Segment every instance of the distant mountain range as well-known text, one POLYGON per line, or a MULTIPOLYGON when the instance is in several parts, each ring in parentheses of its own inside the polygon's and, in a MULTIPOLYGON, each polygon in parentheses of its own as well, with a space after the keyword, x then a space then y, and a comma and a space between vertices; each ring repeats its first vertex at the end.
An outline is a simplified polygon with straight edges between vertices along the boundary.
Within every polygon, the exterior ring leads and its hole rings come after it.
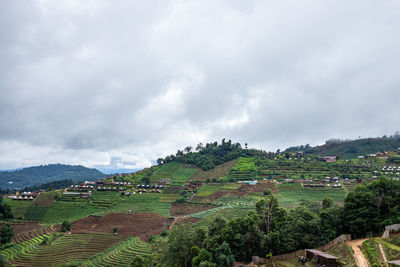
POLYGON ((346 159, 355 158, 355 157, 370 154, 387 151, 394 151, 400 148, 400 135, 397 134, 389 137, 386 136, 374 138, 367 138, 352 140, 345 140, 333 139, 329 140, 323 145, 312 147, 308 145, 297 146, 288 148, 283 152, 294 152, 301 151, 307 153, 314 154, 327 155, 325 156, 333 155, 340 156, 346 159))
POLYGON ((77 165, 76 166, 59 164, 51 164, 49 165, 45 165, 20 169, 13 171, 0 171, 0 189, 18 189, 30 186, 35 186, 40 184, 63 180, 68 179, 74 181, 94 180, 108 177, 106 175, 96 169, 92 169, 77 165))

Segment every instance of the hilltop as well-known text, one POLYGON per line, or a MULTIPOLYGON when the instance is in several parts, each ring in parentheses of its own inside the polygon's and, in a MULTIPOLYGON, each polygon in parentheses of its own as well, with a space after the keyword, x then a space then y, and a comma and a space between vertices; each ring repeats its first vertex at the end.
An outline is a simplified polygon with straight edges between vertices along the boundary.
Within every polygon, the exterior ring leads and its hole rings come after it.
POLYGON ((106 175, 95 169, 91 169, 80 165, 72 166, 74 165, 52 164, 44 165, 32 167, 24 168, 19 170, 11 171, 6 171, 0 172, 0 179, 1 189, 10 189, 17 188, 19 189, 25 187, 35 186, 40 184, 69 179, 73 181, 82 181, 86 179, 91 179, 89 180, 105 178, 108 175, 106 175))
POLYGON ((372 138, 367 138, 352 140, 345 140, 335 139, 327 140, 325 144, 313 147, 306 145, 296 146, 288 148, 283 152, 296 152, 300 151, 311 154, 318 154, 328 156, 338 156, 342 157, 346 159, 355 158, 358 156, 360 156, 388 151, 393 151, 397 150, 400 146, 400 135, 396 134, 388 137, 387 136, 372 138))

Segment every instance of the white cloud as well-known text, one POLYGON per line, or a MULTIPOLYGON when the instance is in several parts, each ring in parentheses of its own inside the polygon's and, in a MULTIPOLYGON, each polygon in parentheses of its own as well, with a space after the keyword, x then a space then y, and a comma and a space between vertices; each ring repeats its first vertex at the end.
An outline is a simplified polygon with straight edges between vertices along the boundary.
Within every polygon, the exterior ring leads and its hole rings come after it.
POLYGON ((400 23, 400 5, 398 1, 308 1, 304 2, 284 1, 134 1, 130 2, 90 1, 27 1, 23 4, 11 0, 0 3, 0 169, 57 162, 109 168, 140 168, 150 165, 157 157, 167 155, 186 146, 228 138, 267 150, 308 143, 317 144, 331 137, 349 138, 390 134, 398 130, 400 70, 398 66, 400 39, 397 34, 400 23))

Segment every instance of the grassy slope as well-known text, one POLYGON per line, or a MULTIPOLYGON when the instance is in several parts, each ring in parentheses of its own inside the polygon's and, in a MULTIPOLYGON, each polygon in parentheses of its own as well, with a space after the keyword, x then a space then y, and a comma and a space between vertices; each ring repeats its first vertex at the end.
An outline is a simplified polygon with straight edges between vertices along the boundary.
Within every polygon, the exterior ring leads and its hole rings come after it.
POLYGON ((344 201, 345 195, 345 191, 342 189, 335 189, 313 188, 302 188, 299 183, 280 184, 276 186, 279 192, 276 196, 280 204, 284 207, 290 208, 296 206, 301 200, 320 201, 326 196, 332 198, 336 202, 340 202, 344 201))
POLYGON ((153 182, 157 182, 161 179, 170 179, 172 180, 175 173, 183 164, 182 164, 178 162, 170 162, 166 164, 165 164, 160 168, 154 172, 150 178, 150 181, 153 182))
POLYGON ((235 159, 217 166, 211 170, 205 171, 198 169, 197 170, 193 176, 191 177, 193 180, 200 181, 208 179, 216 179, 218 178, 227 176, 228 172, 234 167, 237 162, 237 160, 235 159))

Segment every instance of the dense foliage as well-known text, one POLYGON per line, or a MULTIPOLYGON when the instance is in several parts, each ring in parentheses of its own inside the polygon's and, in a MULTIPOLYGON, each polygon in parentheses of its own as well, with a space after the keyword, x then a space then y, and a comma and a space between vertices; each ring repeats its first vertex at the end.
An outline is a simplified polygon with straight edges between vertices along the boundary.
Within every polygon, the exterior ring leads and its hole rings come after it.
POLYGON ((45 165, 34 167, 25 168, 20 170, 12 171, 8 171, 0 172, 0 179, 1 189, 11 189, 15 188, 20 189, 23 187, 29 187, 51 182, 56 181, 68 179, 75 181, 80 181, 98 179, 105 178, 106 175, 95 169, 90 169, 79 165, 75 166, 59 164, 52 164, 48 165, 45 165))
POLYGON ((396 181, 383 178, 359 187, 346 198, 344 207, 333 204, 332 199, 324 198, 321 205, 306 201, 302 201, 299 206, 288 211, 280 206, 275 196, 266 190, 264 198, 256 203, 255 211, 251 211, 245 216, 228 221, 219 215, 206 227, 198 227, 180 226, 170 234, 167 247, 164 252, 164 261, 169 266, 200 266, 203 262, 209 264, 213 263, 219 266, 229 266, 233 260, 246 262, 256 255, 263 257, 291 252, 300 249, 317 247, 326 243, 344 233, 353 233, 358 237, 374 234, 382 233, 385 225, 399 223, 400 216, 400 181, 396 181))
POLYGON ((8 204, 3 201, 3 198, 0 194, 0 218, 7 219, 13 218, 13 216, 11 208, 8 204))
POLYGON ((388 137, 386 136, 374 138, 368 138, 353 140, 328 140, 325 144, 321 146, 311 147, 310 145, 306 145, 291 147, 285 150, 285 152, 292 152, 301 151, 306 153, 326 155, 334 155, 341 156, 345 158, 354 158, 359 155, 363 155, 387 151, 392 151, 397 150, 400 146, 400 134, 396 134, 388 137))
POLYGON ((247 143, 243 149, 240 143, 233 143, 230 139, 226 142, 224 138, 220 144, 217 142, 204 144, 200 143, 196 146, 195 151, 193 151, 193 148, 189 146, 182 151, 179 149, 175 155, 170 155, 164 158, 159 158, 156 162, 160 165, 169 162, 174 161, 178 161, 184 163, 193 164, 197 166, 203 170, 209 170, 215 167, 215 166, 242 156, 253 155, 260 152, 252 149, 247 149, 247 143))
POLYGON ((14 235, 13 229, 12 228, 10 224, 7 224, 0 228, 0 244, 2 245, 11 242, 11 240, 14 235))

